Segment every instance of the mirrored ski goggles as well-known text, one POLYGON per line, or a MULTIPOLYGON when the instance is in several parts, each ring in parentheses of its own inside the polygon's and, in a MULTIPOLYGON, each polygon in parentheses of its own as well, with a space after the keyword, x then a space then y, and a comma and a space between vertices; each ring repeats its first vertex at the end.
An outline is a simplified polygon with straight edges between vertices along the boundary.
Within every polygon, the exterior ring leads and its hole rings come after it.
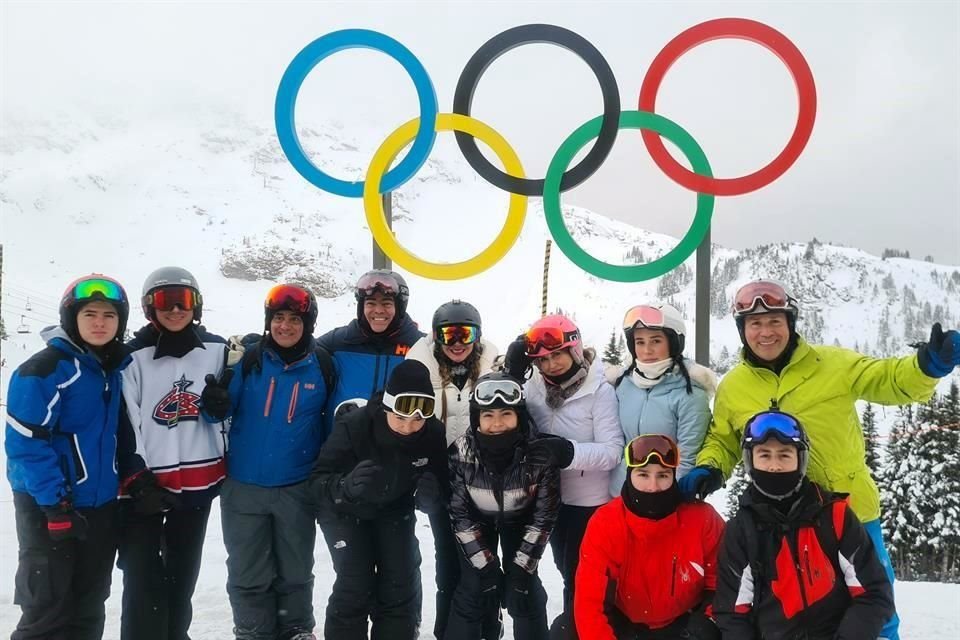
POLYGON ((796 300, 787 294, 783 287, 777 283, 769 281, 763 281, 749 283, 740 288, 735 295, 733 306, 734 317, 755 312, 758 304, 762 305, 767 311, 792 310, 797 308, 796 300))
POLYGON ((777 411, 767 411, 755 415, 746 423, 743 440, 744 444, 760 444, 773 437, 785 444, 803 444, 802 429, 797 419, 791 415, 777 411))
POLYGON ((385 392, 383 395, 383 405, 392 412, 402 417, 409 418, 418 417, 422 419, 426 419, 434 414, 435 406, 435 397, 421 394, 414 394, 402 393, 395 396, 385 392))
POLYGON ((305 313, 309 310, 311 302, 310 293, 301 287, 287 284, 282 284, 275 286, 269 290, 265 302, 265 307, 271 311, 288 310, 298 313, 305 313))
POLYGON ((525 333, 525 355, 532 357, 539 357, 549 352, 568 346, 580 340, 580 330, 566 331, 553 327, 533 327, 525 333))
POLYGON ((191 288, 187 287, 176 286, 174 287, 165 287, 149 293, 144 296, 142 301, 144 305, 162 311, 170 311, 177 307, 184 311, 194 309, 202 305, 202 299, 200 294, 191 288))
POLYGON ((636 328, 638 323, 646 327, 662 328, 665 323, 665 317, 662 311, 656 308, 644 305, 640 305, 633 307, 626 312, 623 322, 623 326, 624 330, 631 330, 636 328))
POLYGON ((477 404, 481 406, 488 406, 499 400, 501 402, 509 406, 515 406, 521 403, 524 399, 524 394, 523 387, 517 382, 510 380, 488 380, 479 382, 475 388, 473 393, 473 397, 477 404))
POLYGON ((437 341, 444 345, 448 346, 460 343, 466 345, 474 343, 479 339, 479 331, 478 327, 471 325, 448 325, 437 328, 435 336, 437 341))
POLYGON ((126 295, 124 290, 119 283, 111 279, 100 277, 91 277, 76 281, 73 286, 72 291, 72 296, 74 300, 83 300, 98 297, 109 301, 120 302, 126 302, 126 295))
POLYGON ((636 437, 627 444, 624 451, 624 458, 627 468, 643 467, 653 462, 668 468, 675 469, 679 466, 680 455, 677 445, 671 438, 658 434, 643 434, 636 437))
POLYGON ((396 278, 389 274, 376 273, 372 274, 366 274, 361 277, 356 286, 356 295, 362 297, 367 296, 371 296, 378 292, 386 295, 395 297, 404 293, 405 286, 400 283, 396 278))

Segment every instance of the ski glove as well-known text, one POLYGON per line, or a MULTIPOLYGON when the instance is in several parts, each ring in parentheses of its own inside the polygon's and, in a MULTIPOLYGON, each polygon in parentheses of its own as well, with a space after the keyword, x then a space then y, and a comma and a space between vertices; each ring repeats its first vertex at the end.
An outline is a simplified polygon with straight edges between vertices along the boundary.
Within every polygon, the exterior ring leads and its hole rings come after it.
POLYGON ((511 562, 506 574, 504 593, 504 605, 510 615, 515 618, 519 617, 524 618, 530 617, 533 612, 534 600, 531 596, 533 576, 511 562))
POLYGON ((492 560, 483 568, 476 571, 476 577, 479 584, 480 597, 484 603, 492 605, 495 604, 499 608, 503 590, 504 576, 500 566, 499 558, 493 556, 492 560))
POLYGON ((703 499, 723 486, 723 476, 720 470, 707 466, 696 466, 688 474, 678 480, 679 489, 685 499, 703 499))
POLYGON ((532 359, 526 355, 526 343, 525 336, 522 334, 512 342, 508 346, 504 360, 504 368, 506 373, 517 380, 522 381, 525 379, 527 371, 531 365, 532 359))
POLYGON ((540 437, 529 445, 526 455, 527 462, 538 465, 553 466, 563 469, 568 467, 574 458, 575 446, 570 440, 560 437, 540 437))
POLYGON ((433 513, 442 510, 445 501, 437 476, 429 471, 419 477, 414 494, 415 504, 417 509, 424 513, 433 513))
POLYGON ((369 501, 382 489, 382 481, 383 469, 371 460, 363 460, 356 465, 352 471, 344 476, 341 481, 343 493, 348 500, 355 503, 369 501))
POLYGON ((205 376, 205 381, 206 385, 201 394, 201 404, 204 410, 212 417, 218 420, 223 420, 227 415, 231 408, 231 401, 228 389, 234 373, 233 369, 226 369, 221 376, 219 382, 212 373, 205 376))
POLYGON ((74 509, 72 504, 68 499, 63 499, 56 505, 42 508, 47 520, 47 529, 51 540, 56 541, 71 539, 77 539, 82 540, 86 539, 88 524, 86 518, 74 509))
POLYGON ((924 373, 930 377, 941 378, 949 375, 954 368, 960 365, 960 333, 954 330, 943 331, 940 323, 935 323, 932 328, 929 341, 925 344, 921 345, 917 355, 919 366, 924 373))
POLYGON ((145 470, 134 478, 128 485, 128 492, 132 498, 135 512, 145 516, 156 515, 170 510, 179 508, 181 504, 178 496, 164 489, 159 486, 153 473, 149 470, 145 470))

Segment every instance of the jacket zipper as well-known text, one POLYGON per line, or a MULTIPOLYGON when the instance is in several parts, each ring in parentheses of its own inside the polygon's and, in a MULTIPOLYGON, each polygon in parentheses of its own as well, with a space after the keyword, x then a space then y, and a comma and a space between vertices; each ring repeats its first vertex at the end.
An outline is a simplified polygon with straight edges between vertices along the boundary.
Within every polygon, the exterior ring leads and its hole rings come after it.
POLYGON ((370 394, 371 396, 378 391, 377 387, 379 381, 380 355, 379 351, 376 356, 374 373, 373 378, 373 385, 370 394))
POLYGON ((799 551, 798 540, 790 540, 790 536, 787 536, 788 545, 795 559, 794 565, 796 570, 798 582, 800 586, 800 593, 804 611, 808 608, 808 603, 806 591, 806 586, 803 579, 803 573, 799 551))
POLYGON ((267 398, 265 404, 263 416, 265 417, 269 417, 270 410, 272 402, 273 395, 275 387, 275 378, 271 377, 270 385, 269 385, 267 398))
POLYGON ((288 424, 292 423, 295 412, 298 396, 299 385, 299 381, 295 383, 291 396, 291 399, 288 410, 287 419, 288 424))
POLYGON ((804 561, 806 566, 806 570, 808 581, 811 587, 813 586, 813 578, 810 565, 809 550, 808 545, 804 545, 804 561))
POLYGON ((676 569, 677 565, 677 557, 678 556, 674 555, 672 561, 671 580, 670 593, 671 597, 674 596, 675 590, 676 569))

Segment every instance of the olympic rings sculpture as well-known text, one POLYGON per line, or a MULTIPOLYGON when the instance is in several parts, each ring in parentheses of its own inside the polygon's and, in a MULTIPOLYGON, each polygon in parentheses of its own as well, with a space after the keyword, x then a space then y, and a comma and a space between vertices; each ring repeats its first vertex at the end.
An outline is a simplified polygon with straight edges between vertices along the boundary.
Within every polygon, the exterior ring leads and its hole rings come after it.
POLYGON ((432 81, 417 57, 398 41, 374 30, 350 29, 328 33, 307 45, 289 64, 279 84, 275 106, 275 122, 280 145, 293 167, 309 182, 329 193, 363 200, 367 223, 376 242, 386 255, 409 272, 433 279, 451 280, 469 277, 487 269, 503 258, 517 240, 525 220, 528 196, 542 197, 546 223, 557 245, 575 265, 598 277, 621 282, 635 282, 660 277, 686 260, 706 236, 713 213, 715 196, 741 195, 760 189, 783 175, 798 159, 810 137, 815 122, 817 98, 813 75, 801 52, 785 35, 765 24, 744 18, 722 18, 697 24, 672 39, 654 58, 641 84, 637 110, 621 111, 618 85, 609 64, 591 43, 568 29, 548 24, 529 24, 507 29, 481 46, 464 67, 455 90, 452 113, 440 113, 432 81), (715 178, 702 148, 680 125, 655 112, 657 93, 668 70, 686 51, 710 41, 731 38, 758 43, 779 57, 793 77, 799 100, 797 123, 786 145, 770 163, 753 173, 735 178, 715 178), (638 265, 614 265, 595 258, 576 243, 564 224, 559 194, 585 181, 602 165, 612 148, 620 129, 641 129, 642 140, 657 166, 673 181, 698 195, 694 221, 674 249, 650 263, 638 265), (315 167, 302 148, 295 130, 294 113, 299 90, 310 71, 327 56, 350 48, 367 48, 382 52, 401 64, 415 85, 421 114, 391 133, 374 154, 363 182, 340 180, 315 167), (571 51, 589 66, 600 84, 603 112, 575 130, 558 148, 543 179, 527 179, 517 154, 499 133, 471 115, 473 95, 485 70, 504 53, 529 43, 551 43, 571 51), (414 176, 428 158, 438 131, 454 131, 459 148, 472 168, 487 181, 510 194, 507 220, 495 240, 476 256, 458 263, 434 263, 419 258, 401 245, 386 222, 380 194, 398 188, 414 176), (666 151, 662 138, 672 141, 688 159, 693 170, 686 169, 666 151), (504 165, 502 171, 481 154, 475 139, 486 142, 504 165), (568 168, 577 153, 594 139, 593 146, 576 166, 568 168), (395 167, 389 168, 402 149, 412 141, 411 149, 395 167))

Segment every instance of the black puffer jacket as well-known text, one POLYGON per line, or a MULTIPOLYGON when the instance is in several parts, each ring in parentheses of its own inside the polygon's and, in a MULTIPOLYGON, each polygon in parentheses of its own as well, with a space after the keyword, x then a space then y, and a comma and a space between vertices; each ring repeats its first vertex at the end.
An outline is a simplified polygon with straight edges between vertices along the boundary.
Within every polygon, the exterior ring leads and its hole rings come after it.
POLYGON ((529 442, 537 438, 534 430, 523 427, 527 437, 516 449, 512 461, 501 475, 484 465, 473 426, 448 449, 451 488, 450 513, 453 527, 462 551, 476 569, 481 569, 493 561, 497 549, 491 549, 483 537, 481 527, 499 527, 503 524, 525 525, 526 530, 516 558, 504 560, 504 564, 511 560, 531 574, 535 571, 556 522, 560 504, 559 472, 556 467, 534 465, 524 461, 529 442))
POLYGON ((352 412, 337 420, 332 432, 320 451, 310 478, 310 489, 318 504, 320 519, 338 513, 348 513, 362 519, 374 519, 382 513, 399 510, 414 510, 414 491, 421 476, 427 472, 435 474, 442 491, 448 486, 445 429, 443 423, 434 417, 429 418, 419 433, 402 438, 394 435, 387 424, 381 393, 374 396, 364 408, 352 412), (343 492, 342 479, 364 460, 372 460, 383 469, 380 491, 371 500, 360 502, 350 501, 343 492))

